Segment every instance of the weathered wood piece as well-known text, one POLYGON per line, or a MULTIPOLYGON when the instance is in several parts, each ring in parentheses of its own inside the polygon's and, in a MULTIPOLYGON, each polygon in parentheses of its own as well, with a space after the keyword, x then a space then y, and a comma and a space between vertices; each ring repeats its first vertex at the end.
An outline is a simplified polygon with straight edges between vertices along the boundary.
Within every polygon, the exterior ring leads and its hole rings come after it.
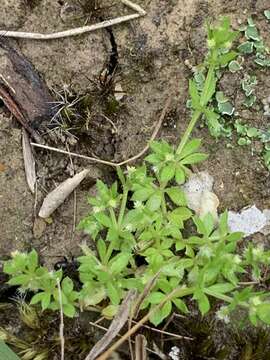
POLYGON ((53 100, 46 85, 33 66, 28 59, 27 59, 10 45, 6 40, 0 38, 0 97, 8 109, 30 134, 36 141, 40 143, 41 139, 37 131, 43 121, 48 120, 54 115, 55 111, 53 100))

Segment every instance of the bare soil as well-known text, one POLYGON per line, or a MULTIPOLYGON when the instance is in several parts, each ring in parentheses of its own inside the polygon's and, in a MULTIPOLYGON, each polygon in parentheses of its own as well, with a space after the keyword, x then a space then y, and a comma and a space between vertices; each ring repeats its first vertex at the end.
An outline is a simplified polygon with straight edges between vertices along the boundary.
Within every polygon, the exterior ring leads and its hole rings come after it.
MULTIPOLYGON (((105 29, 77 37, 50 41, 10 40, 11 44, 17 48, 29 59, 46 82, 54 96, 68 86, 76 96, 86 98, 76 109, 81 115, 75 124, 73 134, 79 139, 73 143, 64 132, 62 137, 56 132, 56 138, 44 135, 51 145, 66 149, 66 142, 71 151, 116 161, 128 158, 139 152, 149 139, 159 115, 168 97, 173 98, 171 107, 158 137, 177 144, 191 116, 186 108, 188 81, 192 73, 184 63, 186 59, 193 65, 200 64, 205 54, 205 22, 226 14, 230 17, 235 28, 252 14, 266 42, 270 47, 269 29, 262 14, 269 6, 269 0, 215 0, 209 1, 187 0, 136 0, 147 12, 146 17, 111 28, 117 47, 118 56, 112 79, 108 84, 101 76, 108 67, 111 57, 112 45, 109 34, 105 29), (114 98, 114 87, 120 85, 126 94, 116 105, 114 98), (85 117, 87 107, 90 113, 85 117)), ((101 178, 110 183, 115 177, 113 169, 74 158, 72 164, 68 156, 35 149, 38 179, 36 196, 30 193, 25 180, 21 141, 21 129, 5 108, 0 107, 0 118, 0 259, 7 258, 12 250, 35 248, 39 251, 44 262, 51 264, 64 256, 70 258, 79 251, 79 244, 87 240, 84 234, 74 230, 74 226, 88 212, 87 197, 94 189, 95 179, 101 178), (45 195, 66 178, 85 167, 90 168, 90 175, 76 191, 76 199, 72 195, 53 215, 49 224, 37 218, 37 214, 45 195)), ((203 149, 210 154, 209 159, 199 167, 209 172, 215 178, 215 191, 220 200, 221 209, 228 208, 236 210, 255 203, 259 208, 270 208, 270 176, 256 152, 253 156, 247 148, 238 147, 228 148, 226 139, 216 141, 209 134, 207 128, 199 127, 195 131, 195 135, 203 139, 203 149)), ((82 9, 75 0, 69 0, 69 4, 74 6, 70 12, 63 11, 64 2, 53 0, 1 0, 0 28, 16 30, 49 33, 130 13, 122 4, 111 6, 115 1, 97 1, 99 10, 92 11, 91 6, 82 9)), ((240 81, 235 74, 221 79, 220 87, 231 99, 236 99, 240 81)), ((269 73, 254 69, 259 82, 256 91, 259 101, 270 95, 269 73)), ((262 111, 251 110, 239 113, 252 126, 267 127, 267 118, 262 116, 262 111)))

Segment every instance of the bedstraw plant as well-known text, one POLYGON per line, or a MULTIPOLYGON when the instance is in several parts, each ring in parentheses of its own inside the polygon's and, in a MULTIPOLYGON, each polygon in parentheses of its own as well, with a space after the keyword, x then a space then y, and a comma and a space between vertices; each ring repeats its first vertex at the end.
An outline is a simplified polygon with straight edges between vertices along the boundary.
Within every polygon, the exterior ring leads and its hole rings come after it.
POLYGON ((35 293, 31 301, 32 304, 40 303, 43 310, 48 309, 55 310, 59 308, 59 294, 56 281, 61 282, 63 308, 65 315, 73 317, 78 309, 98 309, 106 318, 113 318, 128 290, 136 288, 140 295, 155 276, 156 281, 141 305, 141 310, 148 311, 156 309, 149 318, 153 324, 158 325, 176 308, 187 315, 191 301, 195 301, 203 315, 207 313, 215 303, 214 298, 223 305, 217 312, 218 317, 228 321, 230 312, 238 306, 245 308, 251 322, 255 325, 260 322, 270 324, 270 293, 266 291, 258 291, 255 286, 265 282, 263 268, 270 264, 270 252, 252 245, 239 252, 238 245, 242 238, 242 233, 231 233, 228 228, 226 211, 222 214, 217 223, 210 213, 202 218, 196 217, 188 207, 181 186, 191 174, 191 166, 206 159, 207 155, 200 151, 201 139, 191 139, 192 130, 203 114, 213 131, 219 129, 218 115, 209 103, 216 92, 216 73, 219 68, 226 65, 236 57, 237 53, 231 50, 232 43, 238 34, 230 30, 229 20, 225 18, 218 27, 208 26, 208 54, 203 66, 207 73, 199 91, 194 80, 189 81, 189 90, 192 106, 192 118, 179 144, 176 148, 164 141, 155 141, 151 143, 151 152, 140 167, 117 168, 119 181, 109 187, 101 181, 97 181, 97 196, 89 198, 91 213, 80 222, 79 227, 89 234, 96 244, 94 249, 82 245, 82 254, 78 259, 81 288, 74 292, 72 280, 64 276, 62 271, 51 272, 38 264, 37 253, 33 250, 30 254, 14 253, 11 260, 5 262, 4 271, 10 275, 9 284, 20 286, 22 291, 30 290, 35 293), (161 308, 155 307, 165 299, 167 300, 161 308))

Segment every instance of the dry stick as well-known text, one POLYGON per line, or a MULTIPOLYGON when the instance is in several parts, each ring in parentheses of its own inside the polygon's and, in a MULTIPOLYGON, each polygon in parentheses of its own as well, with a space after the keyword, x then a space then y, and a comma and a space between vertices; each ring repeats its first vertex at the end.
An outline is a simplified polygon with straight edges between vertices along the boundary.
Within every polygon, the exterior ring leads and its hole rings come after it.
MULTIPOLYGON (((150 311, 135 325, 128 331, 117 341, 106 351, 100 356, 95 360, 106 360, 111 354, 114 351, 124 342, 132 335, 143 325, 144 325, 155 312, 164 306, 166 302, 172 299, 179 290, 185 290, 182 288, 177 287, 179 288, 175 288, 172 292, 167 295, 161 303, 156 306, 150 311)), ((186 289, 188 294, 190 293, 190 289, 186 289)))
POLYGON ((90 161, 107 165, 114 167, 121 166, 133 161, 134 161, 139 158, 148 151, 150 142, 152 142, 156 137, 164 119, 168 109, 171 102, 171 98, 170 97, 167 101, 159 119, 155 127, 155 129, 148 143, 143 150, 136 155, 128 159, 118 163, 108 161, 76 153, 63 150, 57 148, 39 144, 35 143, 32 142, 31 145, 37 147, 56 152, 61 153, 66 155, 80 158, 85 159, 90 161))
MULTIPOLYGON (((102 330, 106 331, 109 329, 105 327, 100 325, 96 322, 93 322, 89 321, 89 324, 102 330)), ((147 347, 146 346, 146 350, 151 353, 158 355, 155 351, 147 347)), ((130 341, 134 344, 136 342, 133 340, 130 341)), ((117 337, 121 337, 120 333, 119 335, 118 333, 117 337)))
POLYGON ((137 12, 136 14, 132 14, 115 18, 110 20, 106 20, 96 24, 81 27, 59 32, 48 34, 36 33, 15 31, 11 31, 1 30, 0 33, 0 37, 8 37, 28 39, 43 40, 50 40, 68 37, 74 36, 89 32, 92 32, 99 29, 109 27, 138 18, 142 16, 146 15, 146 13, 142 8, 128 0, 121 0, 123 4, 124 4, 131 8, 136 10, 137 12))
MULTIPOLYGON (((143 327, 150 330, 154 332, 157 332, 161 334, 170 336, 174 338, 188 340, 194 340, 194 338, 189 337, 176 334, 162 330, 155 328, 152 327, 147 325, 142 325, 142 327, 143 327)), ((137 324, 137 322, 133 320, 132 319, 132 323, 137 324)))
POLYGON ((64 330, 64 319, 63 312, 62 295, 61 288, 59 279, 57 279, 58 294, 59 298, 60 312, 60 320, 59 333, 61 345, 61 360, 64 360, 65 348, 64 330))

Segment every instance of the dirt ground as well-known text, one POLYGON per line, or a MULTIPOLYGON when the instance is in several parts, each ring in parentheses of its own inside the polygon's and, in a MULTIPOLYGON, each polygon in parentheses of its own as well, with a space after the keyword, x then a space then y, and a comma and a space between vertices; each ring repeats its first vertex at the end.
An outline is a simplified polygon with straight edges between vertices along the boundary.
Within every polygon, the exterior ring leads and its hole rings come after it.
MULTIPOLYGON (((114 161, 125 159, 139 152, 150 138, 155 124, 168 97, 172 98, 171 106, 158 137, 177 144, 188 122, 190 114, 186 107, 188 80, 192 74, 184 63, 187 58, 192 65, 202 62, 206 50, 204 25, 207 20, 215 20, 221 15, 229 15, 235 28, 253 14, 266 42, 270 46, 269 30, 263 21, 263 11, 269 8, 269 0, 215 0, 209 1, 187 0, 136 0, 148 12, 145 17, 113 27, 112 32, 117 48, 117 65, 114 70, 113 85, 107 86, 99 77, 108 66, 112 45, 109 34, 105 29, 80 36, 51 41, 11 40, 11 44, 21 51, 33 64, 51 90, 54 97, 65 88, 70 90, 74 96, 86 96, 86 105, 89 109, 87 123, 80 132, 73 130, 77 140, 67 142, 71 151, 114 161), (113 89, 121 85, 125 94, 118 104, 114 102, 113 89), (103 114, 112 121, 107 121, 103 114)), ((35 149, 38 179, 36 196, 31 194, 26 184, 22 154, 20 126, 2 105, 0 109, 0 230, 0 258, 4 259, 15 249, 28 249, 34 247, 39 251, 44 261, 51 264, 64 256, 70 257, 77 254, 80 244, 87 240, 84 234, 73 228, 88 211, 87 195, 94 190, 95 179, 101 178, 108 182, 116 178, 113 169, 74 158, 72 164, 68 156, 35 149), (37 214, 45 195, 68 176, 84 168, 90 168, 90 175, 77 190, 52 216, 50 224, 38 219, 37 214)), ((199 127, 194 134, 203 139, 203 148, 211 157, 199 167, 209 172, 215 178, 215 191, 220 200, 220 207, 238 210, 247 205, 255 204, 260 208, 270 208, 270 177, 259 156, 252 156, 247 149, 238 147, 228 148, 226 139, 216 141, 209 134, 207 129, 199 127)), ((97 1, 98 10, 93 11, 91 7, 95 0, 88 1, 88 7, 82 9, 75 0, 68 1, 70 11, 64 9, 64 1, 50 0, 1 0, 0 29, 5 29, 48 33, 67 29, 129 13, 131 11, 116 1, 97 1)), ((262 113, 252 109, 241 114, 250 125, 267 126, 267 119, 263 118, 262 113)), ((265 73, 259 72, 257 76, 260 101, 270 94, 270 83, 265 73)), ((236 95, 233 85, 239 83, 237 77, 225 78, 221 80, 222 90, 233 99, 236 95)), ((64 132, 62 139, 58 132, 56 140, 44 135, 51 145, 64 149, 67 136, 64 132)), ((87 120, 81 118, 80 125, 87 120)))

